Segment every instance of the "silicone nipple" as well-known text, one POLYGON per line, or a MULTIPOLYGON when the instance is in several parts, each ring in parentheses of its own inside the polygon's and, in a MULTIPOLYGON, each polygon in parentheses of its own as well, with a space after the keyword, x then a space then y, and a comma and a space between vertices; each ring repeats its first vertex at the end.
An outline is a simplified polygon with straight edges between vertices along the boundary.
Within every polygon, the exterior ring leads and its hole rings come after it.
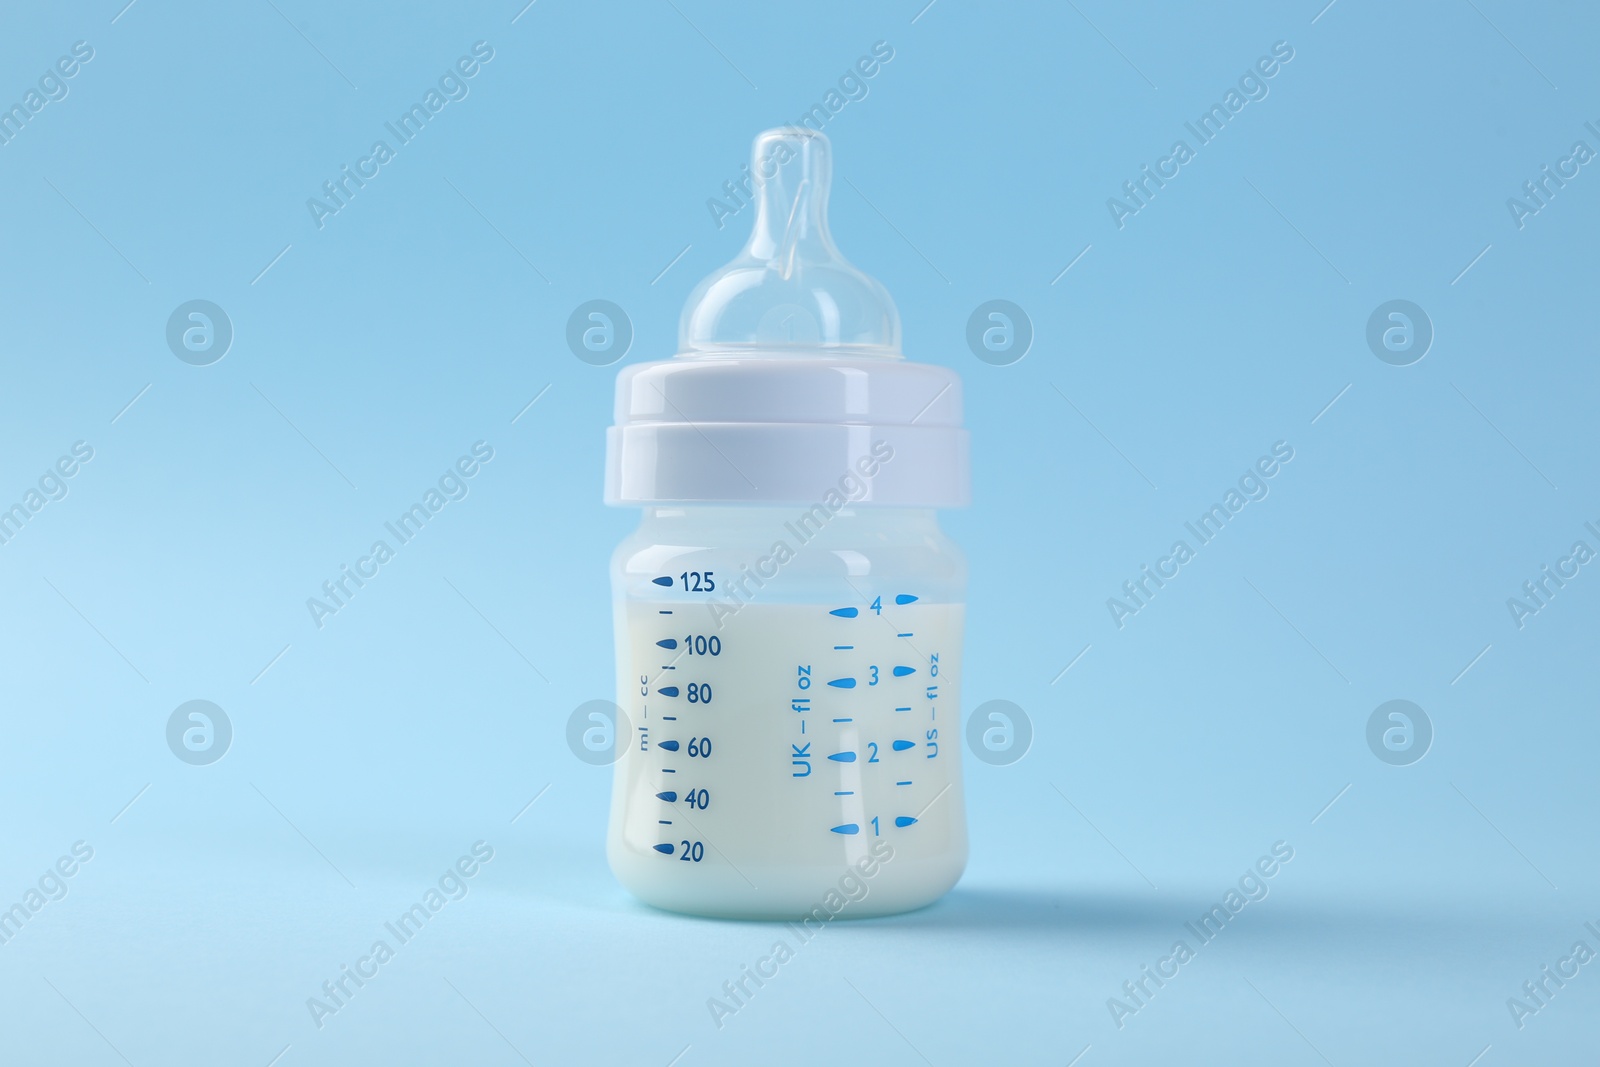
POLYGON ((899 356, 900 326, 896 306, 882 285, 847 262, 835 247, 828 229, 827 210, 831 171, 831 146, 825 135, 802 126, 766 130, 754 140, 751 172, 755 182, 755 220, 752 234, 738 257, 700 282, 690 297, 680 320, 680 356, 899 356))

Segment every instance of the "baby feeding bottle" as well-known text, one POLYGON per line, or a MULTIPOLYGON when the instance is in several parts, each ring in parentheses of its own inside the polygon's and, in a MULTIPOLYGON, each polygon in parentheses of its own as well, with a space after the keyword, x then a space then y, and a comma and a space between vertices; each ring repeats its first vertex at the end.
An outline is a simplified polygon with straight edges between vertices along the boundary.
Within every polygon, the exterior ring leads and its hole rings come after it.
POLYGON ((739 257, 698 284, 681 315, 678 355, 622 370, 607 445, 606 503, 642 508, 642 523, 612 557, 619 725, 608 841, 608 862, 623 886, 661 909, 719 917, 805 919, 888 914, 927 905, 955 885, 968 857, 961 768, 960 689, 966 570, 963 556, 937 525, 935 508, 965 505, 970 491, 960 381, 952 371, 903 359, 898 312, 884 287, 841 257, 827 228, 831 144, 818 131, 791 127, 764 132, 753 143, 754 229, 739 257))

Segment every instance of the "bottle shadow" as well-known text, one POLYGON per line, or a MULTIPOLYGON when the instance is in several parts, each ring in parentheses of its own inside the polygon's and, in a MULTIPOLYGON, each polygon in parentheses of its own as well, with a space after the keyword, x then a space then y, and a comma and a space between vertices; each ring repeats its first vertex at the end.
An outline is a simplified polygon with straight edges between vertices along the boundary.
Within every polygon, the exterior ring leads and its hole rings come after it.
POLYGON ((1191 902, 1147 892, 1143 894, 1120 894, 1039 888, 958 887, 939 900, 920 910, 899 915, 859 920, 860 924, 883 928, 921 931, 980 931, 990 935, 1037 939, 1041 937, 1074 938, 1101 932, 1122 932, 1157 928, 1166 929, 1182 924, 1182 916, 1191 902))

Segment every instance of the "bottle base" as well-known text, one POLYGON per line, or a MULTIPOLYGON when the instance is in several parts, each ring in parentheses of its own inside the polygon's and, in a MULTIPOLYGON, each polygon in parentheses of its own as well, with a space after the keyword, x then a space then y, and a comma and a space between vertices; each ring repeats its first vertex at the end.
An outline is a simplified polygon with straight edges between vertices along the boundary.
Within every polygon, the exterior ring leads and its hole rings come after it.
POLYGON ((868 857, 838 868, 745 866, 742 870, 694 871, 691 876, 663 868, 655 858, 626 853, 609 855, 611 869, 624 888, 646 905, 677 914, 730 920, 803 922, 812 925, 839 919, 883 917, 918 910, 936 902, 958 883, 965 866, 965 856, 910 857, 888 851, 888 857, 868 857))

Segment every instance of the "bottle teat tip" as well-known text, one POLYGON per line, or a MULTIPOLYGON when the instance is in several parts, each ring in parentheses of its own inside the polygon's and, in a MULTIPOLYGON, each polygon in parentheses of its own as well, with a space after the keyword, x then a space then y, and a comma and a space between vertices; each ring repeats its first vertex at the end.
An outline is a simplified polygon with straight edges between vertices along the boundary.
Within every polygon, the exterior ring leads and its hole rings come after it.
POLYGON ((778 355, 899 355, 899 318, 894 304, 882 285, 847 262, 834 245, 828 227, 827 210, 831 176, 831 144, 824 134, 803 125, 765 130, 754 139, 747 198, 732 206, 737 214, 754 207, 752 232, 739 256, 699 284, 686 305, 680 324, 680 354, 687 356, 778 355))

